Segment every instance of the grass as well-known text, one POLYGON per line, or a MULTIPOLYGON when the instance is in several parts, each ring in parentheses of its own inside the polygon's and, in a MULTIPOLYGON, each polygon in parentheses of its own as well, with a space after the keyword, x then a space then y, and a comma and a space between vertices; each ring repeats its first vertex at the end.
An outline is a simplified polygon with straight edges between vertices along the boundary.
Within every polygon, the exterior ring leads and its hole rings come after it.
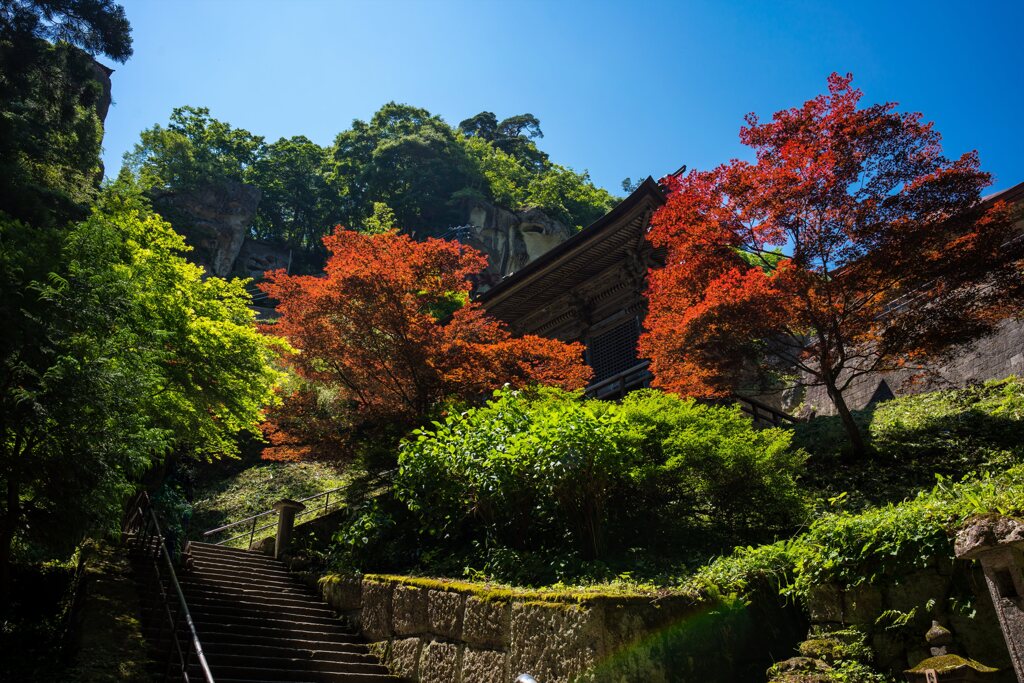
POLYGON ((205 530, 232 523, 265 511, 281 498, 301 499, 347 485, 362 476, 363 472, 351 466, 344 472, 324 463, 265 463, 252 466, 230 476, 197 488, 192 506, 191 535, 195 539, 205 530))
POLYGON ((811 454, 804 482, 810 494, 822 501, 841 497, 845 509, 861 509, 909 499, 933 486, 937 475, 953 480, 979 472, 1000 472, 1024 461, 1024 380, 1012 377, 960 389, 933 392, 891 400, 854 413, 872 452, 870 457, 862 462, 846 463, 842 459, 848 441, 838 417, 820 417, 796 427, 793 444, 811 454))

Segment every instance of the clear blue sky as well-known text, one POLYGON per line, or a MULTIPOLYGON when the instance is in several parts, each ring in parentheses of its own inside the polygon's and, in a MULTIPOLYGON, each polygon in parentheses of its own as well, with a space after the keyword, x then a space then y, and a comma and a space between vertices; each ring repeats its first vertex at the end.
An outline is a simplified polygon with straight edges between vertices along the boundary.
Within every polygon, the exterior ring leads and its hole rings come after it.
POLYGON ((166 121, 173 106, 208 106, 214 116, 272 140, 300 134, 326 145, 355 118, 368 119, 381 104, 393 99, 429 109, 453 124, 485 109, 502 117, 527 111, 540 118, 546 138, 539 142, 555 161, 590 172, 597 183, 618 194, 623 177, 661 176, 681 165, 705 169, 746 153, 736 138, 743 115, 752 110, 764 116, 823 92, 828 73, 852 71, 868 102, 893 101, 936 122, 949 157, 978 148, 983 167, 995 175, 995 190, 1024 181, 1024 136, 1019 125, 1024 112, 1024 2, 773 1, 633 2, 379 0, 357 1, 128 0, 123 3, 133 28, 135 55, 113 75, 114 104, 108 116, 104 158, 109 173, 115 173, 142 129, 166 121))

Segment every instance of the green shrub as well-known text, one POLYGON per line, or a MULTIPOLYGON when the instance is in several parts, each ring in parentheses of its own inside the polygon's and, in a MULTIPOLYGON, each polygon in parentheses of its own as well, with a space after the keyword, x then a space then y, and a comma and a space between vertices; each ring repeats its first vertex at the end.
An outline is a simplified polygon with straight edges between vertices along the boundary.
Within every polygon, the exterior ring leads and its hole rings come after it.
POLYGON ((442 542, 477 542, 496 563, 507 557, 492 551, 495 546, 519 552, 544 549, 573 550, 586 562, 641 545, 673 547, 678 553, 680 542, 722 548, 735 540, 770 535, 802 519, 803 504, 795 482, 804 456, 789 447, 790 434, 782 430, 758 430, 736 409, 705 406, 653 391, 635 392, 618 405, 550 389, 531 392, 499 391, 487 405, 451 416, 401 445, 397 491, 432 537, 442 542))

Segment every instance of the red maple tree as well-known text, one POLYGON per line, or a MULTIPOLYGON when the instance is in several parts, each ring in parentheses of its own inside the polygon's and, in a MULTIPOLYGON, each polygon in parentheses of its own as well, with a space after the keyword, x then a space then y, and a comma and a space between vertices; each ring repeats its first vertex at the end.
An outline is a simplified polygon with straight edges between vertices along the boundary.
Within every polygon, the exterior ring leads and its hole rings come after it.
POLYGON ((762 122, 751 113, 739 135, 756 153, 755 163, 735 160, 710 171, 667 178, 668 201, 653 217, 649 237, 655 245, 667 247, 666 267, 651 274, 648 287, 649 312, 639 350, 651 360, 656 385, 684 395, 723 396, 752 370, 769 362, 797 371, 799 382, 825 387, 849 435, 855 456, 865 453, 865 445, 842 394, 862 374, 914 367, 989 333, 1003 318, 1020 312, 1024 294, 1024 240, 1016 239, 1011 208, 1001 202, 981 202, 981 191, 992 182, 973 151, 951 161, 942 155, 939 133, 917 113, 897 113, 895 103, 859 107, 863 92, 851 86, 852 76, 831 75, 826 93, 762 122))
POLYGON ((486 267, 485 256, 457 242, 437 239, 419 242, 397 232, 369 235, 339 228, 323 240, 330 254, 324 276, 293 276, 281 271, 270 272, 260 288, 278 302, 279 319, 268 328, 299 350, 287 359, 299 381, 281 405, 269 413, 265 432, 272 446, 263 453, 269 460, 336 456, 350 445, 352 432, 370 425, 411 426, 445 401, 473 401, 504 385, 549 384, 572 390, 585 386, 592 372, 583 362, 582 346, 533 336, 513 337, 502 323, 489 317, 470 297, 470 276, 486 267))

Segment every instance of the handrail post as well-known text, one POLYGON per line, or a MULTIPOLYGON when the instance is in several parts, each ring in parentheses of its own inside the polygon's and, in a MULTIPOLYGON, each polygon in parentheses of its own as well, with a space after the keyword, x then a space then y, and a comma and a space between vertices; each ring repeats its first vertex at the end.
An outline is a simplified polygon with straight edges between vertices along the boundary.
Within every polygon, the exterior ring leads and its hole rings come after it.
POLYGON ((247 547, 250 549, 252 548, 253 541, 256 528, 256 522, 257 518, 255 516, 252 521, 252 525, 251 529, 249 542, 247 547))
POLYGON ((327 491, 325 498, 325 502, 323 515, 327 513, 329 507, 330 491, 327 491))
POLYGON ((290 541, 296 513, 305 509, 305 505, 300 502, 289 499, 283 499, 273 504, 273 509, 277 511, 279 515, 274 551, 274 558, 280 558, 287 549, 290 541))

